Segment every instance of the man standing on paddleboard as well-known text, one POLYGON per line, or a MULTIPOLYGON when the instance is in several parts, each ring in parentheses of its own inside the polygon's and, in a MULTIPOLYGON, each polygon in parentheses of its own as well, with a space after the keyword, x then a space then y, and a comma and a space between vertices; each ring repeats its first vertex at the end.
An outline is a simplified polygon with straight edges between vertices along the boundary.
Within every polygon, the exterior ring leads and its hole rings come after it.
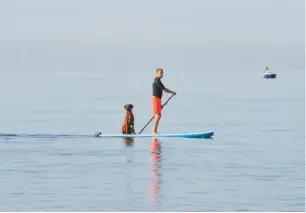
POLYGON ((164 86, 162 82, 161 83, 161 79, 163 76, 163 69, 159 68, 157 69, 156 70, 156 77, 152 85, 153 92, 152 101, 152 107, 154 118, 154 122, 152 134, 158 134, 157 130, 160 119, 161 118, 162 102, 161 102, 163 91, 171 94, 176 95, 176 92, 172 91, 164 86))

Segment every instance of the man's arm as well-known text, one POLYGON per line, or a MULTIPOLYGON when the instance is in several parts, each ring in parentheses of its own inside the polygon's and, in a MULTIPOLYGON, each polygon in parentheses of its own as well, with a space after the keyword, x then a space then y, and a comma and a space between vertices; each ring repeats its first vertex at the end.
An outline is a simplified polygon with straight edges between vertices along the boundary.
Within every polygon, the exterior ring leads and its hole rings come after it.
POLYGON ((168 93, 173 93, 171 94, 176 95, 176 92, 173 91, 167 88, 166 87, 163 91, 167 92, 168 93))
POLYGON ((161 79, 156 79, 156 81, 155 81, 158 86, 159 87, 164 91, 168 93, 173 93, 171 94, 176 95, 176 92, 173 91, 165 87, 161 81, 159 80, 161 79))

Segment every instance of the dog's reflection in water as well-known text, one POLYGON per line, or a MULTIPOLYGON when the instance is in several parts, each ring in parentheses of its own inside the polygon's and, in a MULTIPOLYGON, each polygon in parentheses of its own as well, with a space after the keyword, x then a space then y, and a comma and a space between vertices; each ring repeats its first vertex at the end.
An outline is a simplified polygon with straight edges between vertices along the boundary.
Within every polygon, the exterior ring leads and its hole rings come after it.
POLYGON ((126 147, 133 147, 134 143, 134 138, 126 137, 125 138, 124 136, 123 141, 126 147))
POLYGON ((127 161, 128 162, 133 162, 134 157, 133 156, 133 149, 130 148, 133 148, 134 144, 134 138, 126 137, 125 137, 122 139, 124 144, 125 149, 125 153, 127 161))

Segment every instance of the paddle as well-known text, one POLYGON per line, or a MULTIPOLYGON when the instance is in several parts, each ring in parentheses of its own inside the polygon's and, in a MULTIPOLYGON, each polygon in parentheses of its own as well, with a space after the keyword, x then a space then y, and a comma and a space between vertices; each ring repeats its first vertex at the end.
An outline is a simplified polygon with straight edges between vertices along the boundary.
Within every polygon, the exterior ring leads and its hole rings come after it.
MULTIPOLYGON (((153 116, 149 121, 138 134, 141 134, 142 132, 153 119, 155 117, 153 116)), ((162 106, 162 108, 165 106, 174 95, 174 93, 162 106)))

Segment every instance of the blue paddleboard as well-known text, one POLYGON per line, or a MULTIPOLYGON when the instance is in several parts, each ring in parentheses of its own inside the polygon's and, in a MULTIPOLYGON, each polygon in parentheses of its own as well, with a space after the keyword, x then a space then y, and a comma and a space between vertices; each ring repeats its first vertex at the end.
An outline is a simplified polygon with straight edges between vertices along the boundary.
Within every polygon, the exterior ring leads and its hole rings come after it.
POLYGON ((132 135, 124 134, 104 134, 100 132, 98 132, 94 135, 89 134, 81 135, 57 134, 40 134, 42 133, 34 134, 25 134, 5 133, 0 133, 0 137, 10 138, 14 137, 31 138, 90 138, 94 137, 105 138, 153 138, 168 138, 166 137, 173 138, 211 138, 214 134, 214 132, 203 132, 197 133, 177 134, 161 134, 157 135, 149 134, 130 134, 132 135))
POLYGON ((150 137, 159 138, 163 138, 167 137, 172 138, 211 138, 214 134, 214 132, 203 132, 201 133, 195 133, 177 134, 160 134, 156 135, 150 134, 139 134, 141 135, 135 134, 130 134, 132 135, 126 134, 98 134, 97 132, 96 136, 102 138, 152 138, 150 137))

